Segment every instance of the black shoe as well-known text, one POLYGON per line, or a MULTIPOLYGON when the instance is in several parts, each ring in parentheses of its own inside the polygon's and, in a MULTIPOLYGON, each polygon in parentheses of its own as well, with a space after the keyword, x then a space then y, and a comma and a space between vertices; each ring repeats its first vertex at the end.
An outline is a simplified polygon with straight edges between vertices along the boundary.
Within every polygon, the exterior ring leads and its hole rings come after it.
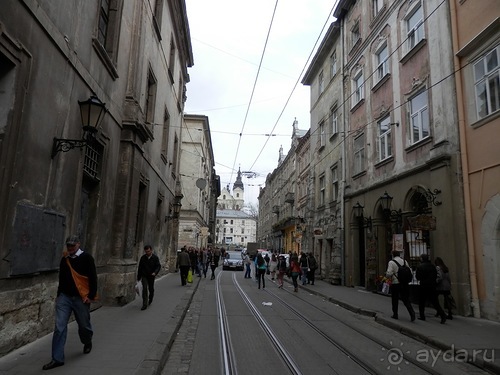
POLYGON ((425 321, 427 319, 424 317, 418 317, 419 320, 425 321))
POLYGON ((146 310, 147 309, 147 305, 146 307, 145 305, 141 307, 141 310, 146 310))
POLYGON ((452 314, 448 314, 447 317, 448 320, 452 320, 453 318, 452 314))
POLYGON ((398 319, 398 315, 392 315, 391 317, 392 319, 396 319, 397 320, 398 319))
POLYGON ((89 344, 85 344, 83 349, 83 353, 86 354, 90 353, 92 349, 92 343, 87 343, 89 344))
POLYGON ((52 360, 52 361, 46 364, 41 368, 44 370, 49 370, 54 368, 59 367, 64 365, 64 362, 59 362, 52 360))
POLYGON ((153 301, 151 299, 148 304, 149 305, 151 305, 153 301))
POLYGON ((446 316, 442 316, 441 319, 440 323, 443 324, 446 322, 446 316))

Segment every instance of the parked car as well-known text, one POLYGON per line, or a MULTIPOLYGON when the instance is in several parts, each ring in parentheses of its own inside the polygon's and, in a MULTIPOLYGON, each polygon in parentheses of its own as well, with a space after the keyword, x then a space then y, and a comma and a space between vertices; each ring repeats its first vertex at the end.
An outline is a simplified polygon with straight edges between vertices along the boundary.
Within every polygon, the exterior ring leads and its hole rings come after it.
POLYGON ((225 257, 223 261, 223 270, 239 270, 243 271, 244 268, 242 256, 242 253, 238 251, 226 251, 225 257))

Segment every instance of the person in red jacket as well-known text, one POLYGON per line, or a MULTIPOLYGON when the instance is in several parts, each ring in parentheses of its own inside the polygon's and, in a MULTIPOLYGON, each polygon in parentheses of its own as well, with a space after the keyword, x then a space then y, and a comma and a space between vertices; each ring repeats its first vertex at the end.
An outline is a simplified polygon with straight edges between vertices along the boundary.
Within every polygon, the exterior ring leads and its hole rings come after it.
POLYGON ((84 344, 83 353, 86 354, 91 353, 93 332, 90 319, 90 303, 96 298, 97 292, 97 274, 94 259, 91 255, 80 249, 80 241, 78 236, 73 235, 67 238, 66 243, 67 250, 62 258, 60 262, 59 281, 55 309, 55 327, 52 340, 52 360, 43 366, 43 370, 49 370, 64 365, 64 350, 67 334, 67 326, 72 312, 75 316, 75 319, 78 325, 78 332, 81 343, 84 344), (79 275, 87 278, 88 294, 83 296, 75 282, 72 272, 77 272, 79 275))

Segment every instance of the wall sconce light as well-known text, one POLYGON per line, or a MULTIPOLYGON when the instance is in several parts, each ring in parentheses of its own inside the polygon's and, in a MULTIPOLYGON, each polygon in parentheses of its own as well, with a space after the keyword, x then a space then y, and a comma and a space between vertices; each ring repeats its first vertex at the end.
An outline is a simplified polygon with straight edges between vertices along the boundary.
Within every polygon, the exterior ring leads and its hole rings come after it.
POLYGON ((183 195, 181 194, 177 194, 174 199, 174 203, 172 205, 172 212, 169 216, 165 216, 165 222, 170 221, 168 220, 178 219, 180 215, 182 205, 181 202, 183 195))
POLYGON ((91 96, 87 101, 78 101, 80 108, 81 119, 84 132, 83 138, 78 140, 72 139, 53 138, 53 144, 51 158, 54 158, 59 151, 66 152, 75 148, 83 148, 94 139, 98 128, 106 112, 105 104, 100 101, 96 96, 91 96))
POLYGON ((392 221, 401 222, 402 217, 402 213, 401 209, 397 210, 391 210, 391 205, 393 198, 392 196, 391 196, 386 192, 379 198, 380 200, 384 215, 386 221, 392 221))
POLYGON ((372 221, 371 217, 364 217, 363 212, 364 206, 360 205, 359 200, 353 207, 354 215, 359 221, 362 226, 365 227, 372 228, 372 221))

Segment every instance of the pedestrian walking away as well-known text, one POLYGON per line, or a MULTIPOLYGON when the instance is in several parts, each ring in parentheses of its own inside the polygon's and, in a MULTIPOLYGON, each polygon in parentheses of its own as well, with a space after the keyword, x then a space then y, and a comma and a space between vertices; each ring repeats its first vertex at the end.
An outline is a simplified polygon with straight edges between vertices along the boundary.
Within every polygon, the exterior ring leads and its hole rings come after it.
POLYGON ((290 258, 289 276, 292 278, 292 282, 294 287, 294 292, 298 292, 298 278, 302 272, 298 258, 298 256, 294 253, 290 258))
POLYGON ((250 258, 248 254, 245 254, 243 258, 243 262, 245 265, 245 273, 244 278, 251 278, 251 262, 250 258))
POLYGON ((399 267, 404 266, 409 267, 409 263, 400 257, 401 252, 393 249, 392 254, 393 259, 388 262, 388 266, 386 272, 386 277, 391 279, 392 283, 390 288, 391 294, 391 299, 393 315, 391 317, 394 319, 398 319, 398 310, 399 300, 400 298, 407 309, 412 323, 415 319, 415 312, 409 300, 409 285, 407 280, 399 280, 398 275, 399 267))
POLYGON ((284 282, 283 284, 284 275, 286 274, 287 270, 287 266, 285 257, 282 255, 280 255, 278 261, 277 269, 278 271, 277 277, 278 285, 279 288, 283 288, 284 282))
MULTIPOLYGON (((438 296, 438 303, 439 301, 439 296, 443 294, 444 300, 444 309, 448 311, 447 319, 453 320, 452 311, 456 306, 455 302, 451 294, 451 281, 448 268, 444 262, 441 257, 436 257, 435 262, 437 273, 437 282, 436 289, 438 296)), ((439 316, 437 312, 436 316, 439 316)))
POLYGON ((187 278, 189 270, 191 266, 190 258, 188 252, 187 254, 187 250, 186 246, 185 246, 181 248, 181 252, 179 254, 178 252, 177 261, 177 267, 178 267, 180 271, 181 285, 184 286, 187 284, 187 278))
POLYGON ((144 246, 144 253, 139 260, 139 264, 137 274, 137 281, 140 281, 142 284, 142 299, 143 301, 141 310, 147 309, 148 305, 152 304, 154 297, 154 286, 156 275, 161 271, 161 265, 158 257, 153 252, 151 244, 144 246))
POLYGON ((315 277, 315 272, 317 268, 317 262, 312 252, 310 252, 308 256, 308 266, 309 264, 307 279, 308 279, 307 283, 313 285, 314 285, 315 277))
POLYGON ((72 312, 78 325, 78 332, 80 340, 83 345, 83 354, 91 353, 93 332, 90 317, 90 303, 97 298, 97 274, 94 259, 90 254, 83 251, 80 247, 80 241, 78 236, 73 235, 66 239, 66 249, 60 262, 59 269, 59 281, 55 306, 55 327, 52 339, 52 360, 43 366, 43 370, 49 370, 58 367, 63 366, 65 361, 64 351, 67 335, 67 327, 72 312))
POLYGON ((299 262, 301 269, 301 277, 302 285, 304 285, 306 284, 308 280, 307 277, 309 266, 308 258, 306 254, 303 252, 301 252, 299 262))
POLYGON ((267 268, 267 266, 266 262, 264 258, 261 254, 258 254, 256 262, 256 270, 258 277, 258 289, 262 288, 261 287, 261 280, 262 282, 262 287, 265 288, 265 276, 267 268))
POLYGON ((441 324, 446 323, 446 315, 440 305, 438 299, 436 290, 437 270, 435 266, 430 262, 428 254, 420 254, 421 263, 416 269, 416 277, 419 282, 419 320, 425 320, 425 306, 427 301, 430 301, 438 314, 441 318, 441 324))
POLYGON ((276 254, 273 253, 270 260, 268 264, 268 269, 271 276, 271 279, 274 280, 276 276, 278 261, 276 254))

